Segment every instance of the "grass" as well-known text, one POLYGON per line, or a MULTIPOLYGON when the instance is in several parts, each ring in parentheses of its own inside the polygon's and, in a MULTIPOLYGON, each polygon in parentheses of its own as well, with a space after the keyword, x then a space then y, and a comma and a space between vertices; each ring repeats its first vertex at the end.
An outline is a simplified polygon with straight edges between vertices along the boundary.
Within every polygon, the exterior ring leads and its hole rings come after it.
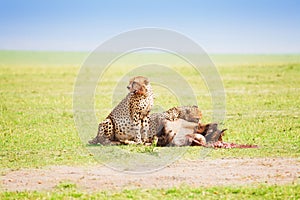
POLYGON ((299 199, 300 197, 299 193, 300 185, 288 185, 280 186, 276 185, 272 186, 265 185, 251 186, 212 187, 193 188, 187 186, 183 186, 175 188, 165 189, 139 189, 133 190, 111 191, 106 191, 95 193, 89 193, 79 190, 73 183, 61 183, 56 187, 55 192, 50 193, 48 192, 6 192, 0 193, 0 198, 4 200, 7 199, 57 199, 157 199, 161 198, 166 199, 221 199, 267 199, 299 199))
MULTIPOLYGON (((87 55, 87 53, 26 52, 0 51, 0 169, 34 168, 50 165, 86 165, 97 164, 94 159, 80 139, 74 124, 72 105, 72 95, 75 80, 81 64, 87 55)), ((300 55, 213 55, 212 59, 216 63, 223 82, 226 94, 226 117, 222 125, 228 129, 225 141, 254 144, 260 145, 260 149, 224 149, 212 150, 206 155, 213 158, 222 157, 300 157, 300 112, 300 55)), ((139 60, 137 56, 127 60, 121 68, 122 61, 117 62, 105 72, 96 90, 95 101, 96 114, 98 122, 105 118, 116 102, 112 101, 113 92, 119 79, 133 69, 131 63, 139 60)), ((199 76, 193 68, 176 61, 172 69, 186 79, 195 93, 199 107, 203 110, 204 122, 210 122, 212 110, 211 98, 203 80, 199 76)), ((155 104, 157 109, 162 108, 166 109, 178 104, 178 100, 167 89, 154 84, 154 90, 156 94, 155 104)), ((297 194, 292 192, 300 186, 262 186, 267 195, 271 190, 286 196, 297 194)), ((209 194, 226 195, 233 199, 236 190, 232 188, 212 188, 209 194)), ((127 191, 113 195, 123 197, 132 195, 141 198, 148 193, 143 190, 127 191)), ((198 159, 203 148, 199 147, 188 148, 185 157, 198 159)), ((23 193, 1 193, 8 197, 12 195, 37 198, 45 194, 36 192, 23 193)), ((153 148, 128 146, 121 148, 136 152, 153 153, 153 148)), ((180 194, 181 190, 173 194, 167 190, 150 190, 155 195, 165 195, 172 198, 180 194)), ((189 188, 185 190, 184 196, 193 195, 202 195, 203 190, 189 188)), ((240 187, 238 194, 249 195, 258 190, 254 188, 240 187)), ((127 91, 123 82, 124 90, 117 95, 120 99, 127 91)), ((60 193, 46 194, 60 197, 60 193)), ((97 126, 95 132, 91 132, 91 137, 96 134, 97 126)))

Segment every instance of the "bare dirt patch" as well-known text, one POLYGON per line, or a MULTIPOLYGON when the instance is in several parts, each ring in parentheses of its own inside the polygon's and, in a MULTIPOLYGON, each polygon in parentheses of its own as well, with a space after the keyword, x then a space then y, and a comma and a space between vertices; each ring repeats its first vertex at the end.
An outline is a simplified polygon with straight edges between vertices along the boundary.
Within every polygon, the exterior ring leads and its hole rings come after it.
POLYGON ((284 184, 299 183, 300 177, 300 160, 293 158, 255 158, 253 159, 206 159, 194 161, 181 160, 161 170, 152 173, 142 174, 130 174, 122 172, 118 172, 102 165, 98 166, 84 167, 58 166, 53 166, 41 169, 23 169, 16 171, 10 171, 3 175, 1 181, 2 185, 1 188, 8 191, 16 191, 51 190, 57 185, 63 182, 71 182, 76 184, 80 188, 88 191, 113 190, 140 188, 167 188, 180 185, 199 186, 239 185, 262 183, 269 184, 284 184))

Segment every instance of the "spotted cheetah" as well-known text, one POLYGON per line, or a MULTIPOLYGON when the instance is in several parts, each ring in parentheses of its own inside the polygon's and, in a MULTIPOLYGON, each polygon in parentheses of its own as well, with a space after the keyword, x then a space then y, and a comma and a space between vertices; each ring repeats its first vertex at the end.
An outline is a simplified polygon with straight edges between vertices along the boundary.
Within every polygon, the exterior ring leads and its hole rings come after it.
POLYGON ((140 144, 145 142, 147 138, 147 134, 149 130, 149 113, 152 107, 154 102, 152 89, 148 79, 142 76, 138 76, 131 79, 127 87, 129 91, 128 95, 116 106, 104 121, 99 124, 97 136, 92 140, 89 141, 90 144, 97 144, 99 143, 104 145, 113 144, 117 144, 121 143, 125 141, 131 141, 134 143, 140 144))
POLYGON ((172 140, 171 136, 164 133, 164 124, 168 121, 175 121, 179 119, 182 119, 189 122, 197 123, 201 123, 202 116, 201 112, 197 106, 181 106, 179 107, 174 107, 164 112, 160 113, 154 113, 150 115, 148 139, 147 143, 152 143, 155 137, 159 138, 158 139, 158 145, 160 146, 166 143, 170 140, 172 140))

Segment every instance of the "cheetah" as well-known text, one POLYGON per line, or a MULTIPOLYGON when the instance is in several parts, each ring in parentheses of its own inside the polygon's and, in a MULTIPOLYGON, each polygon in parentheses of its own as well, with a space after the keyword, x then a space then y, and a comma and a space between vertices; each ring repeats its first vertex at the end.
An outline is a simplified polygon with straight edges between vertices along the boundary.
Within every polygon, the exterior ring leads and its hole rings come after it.
POLYGON ((90 144, 101 144, 106 145, 119 144, 125 141, 130 141, 137 144, 142 144, 147 140, 147 136, 149 129, 149 114, 154 102, 152 88, 149 81, 146 77, 138 76, 131 79, 127 88, 129 92, 125 98, 116 106, 103 122, 100 123, 98 127, 98 131, 97 135, 94 139, 89 141, 90 144))
POLYGON ((164 128, 166 121, 175 121, 179 119, 182 119, 189 122, 196 123, 201 123, 202 116, 201 112, 197 106, 182 106, 178 107, 174 107, 162 113, 154 113, 150 115, 148 139, 147 143, 152 143, 156 137, 158 138, 157 145, 160 146, 164 146, 164 144, 168 143, 172 140, 172 136, 165 134, 164 129, 164 128))

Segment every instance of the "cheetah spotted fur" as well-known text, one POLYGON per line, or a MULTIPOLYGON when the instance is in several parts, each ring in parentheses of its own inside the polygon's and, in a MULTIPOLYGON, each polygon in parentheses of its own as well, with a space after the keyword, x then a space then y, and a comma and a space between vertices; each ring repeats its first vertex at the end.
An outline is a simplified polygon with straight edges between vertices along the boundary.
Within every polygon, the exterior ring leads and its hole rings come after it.
POLYGON ((89 141, 90 144, 101 144, 106 145, 123 143, 125 141, 131 141, 138 144, 144 143, 148 137, 147 135, 149 131, 149 114, 154 102, 153 98, 153 94, 151 86, 147 78, 142 76, 138 76, 131 79, 127 87, 130 91, 126 97, 115 107, 105 120, 100 123, 98 127, 98 131, 97 135, 94 139, 89 141))

